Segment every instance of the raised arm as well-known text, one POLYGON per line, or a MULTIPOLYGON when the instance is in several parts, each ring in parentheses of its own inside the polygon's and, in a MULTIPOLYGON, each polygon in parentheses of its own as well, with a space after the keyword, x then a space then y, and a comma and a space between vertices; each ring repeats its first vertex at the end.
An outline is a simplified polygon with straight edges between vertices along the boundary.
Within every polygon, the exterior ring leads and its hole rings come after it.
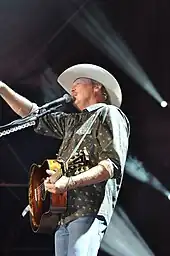
POLYGON ((11 108, 15 113, 22 117, 24 117, 28 115, 32 110, 35 110, 39 107, 34 103, 33 103, 24 97, 20 95, 13 90, 7 85, 4 83, 0 81, 0 94, 1 96, 11 108))

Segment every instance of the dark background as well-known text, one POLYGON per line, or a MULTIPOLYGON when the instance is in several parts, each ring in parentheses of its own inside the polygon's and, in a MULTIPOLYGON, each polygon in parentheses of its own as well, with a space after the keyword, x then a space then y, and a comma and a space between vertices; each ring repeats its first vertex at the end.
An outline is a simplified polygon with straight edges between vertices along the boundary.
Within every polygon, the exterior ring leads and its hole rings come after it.
MULTIPOLYGON (((57 84, 55 76, 71 65, 79 63, 92 63, 102 66, 115 75, 121 86, 123 94, 123 103, 122 108, 129 118, 131 125, 130 152, 144 163, 145 167, 154 175, 170 190, 170 177, 169 173, 170 167, 170 117, 170 112, 169 108, 164 109, 135 82, 118 67, 114 62, 82 36, 70 25, 69 18, 86 1, 69 1, 73 4, 71 10, 68 1, 40 0, 29 1, 17 0, 13 1, 7 0, 0 0, 0 79, 8 84, 18 92, 41 105, 62 95, 63 91, 57 84)), ((134 54, 137 60, 163 98, 170 101, 170 74, 169 70, 170 48, 169 26, 170 22, 169 10, 170 6, 169 0, 152 0, 148 1, 134 0, 129 1, 121 0, 88 1, 86 8, 90 8, 91 2, 102 9, 112 26, 123 39, 134 54)), ((118 203, 123 207, 131 220, 154 253, 159 256, 170 255, 169 241, 170 213, 170 202, 162 195, 147 185, 132 178, 125 173, 124 180, 118 203)), ((53 243, 53 237, 33 234, 30 228, 28 218, 22 219, 21 212, 27 204, 27 187, 0 187, 0 243, 1 255, 52 255, 53 243)), ((61 142, 50 138, 44 137, 34 133, 32 127, 25 130, 0 138, 0 178, 1 182, 16 184, 27 184, 29 167, 33 162, 40 163, 46 158, 54 157, 61 142)), ((2 125, 18 118, 1 99, 0 104, 0 124, 2 125)), ((64 110, 69 111, 69 106, 64 110)), ((101 251, 99 255, 105 255, 101 251)))

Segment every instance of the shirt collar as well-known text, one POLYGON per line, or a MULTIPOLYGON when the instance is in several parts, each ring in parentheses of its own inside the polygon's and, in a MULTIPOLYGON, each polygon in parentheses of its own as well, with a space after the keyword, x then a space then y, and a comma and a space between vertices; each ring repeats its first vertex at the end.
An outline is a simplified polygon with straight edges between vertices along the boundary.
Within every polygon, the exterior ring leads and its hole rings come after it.
POLYGON ((106 103, 98 103, 91 105, 86 108, 86 110, 88 110, 90 112, 99 108, 103 106, 106 106, 106 103))

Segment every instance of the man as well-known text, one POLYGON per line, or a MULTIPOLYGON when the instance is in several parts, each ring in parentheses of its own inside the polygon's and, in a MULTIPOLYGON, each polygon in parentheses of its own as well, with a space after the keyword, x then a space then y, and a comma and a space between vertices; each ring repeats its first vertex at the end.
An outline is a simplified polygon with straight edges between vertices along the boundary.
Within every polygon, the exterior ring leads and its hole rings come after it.
MULTIPOLYGON (((57 112, 53 114, 48 114, 37 121, 35 131, 46 136, 51 136, 63 140, 58 153, 61 158, 66 162, 77 147, 77 152, 85 147, 90 157, 90 165, 89 170, 85 170, 80 173, 69 173, 63 176, 53 184, 48 177, 44 183, 47 190, 52 193, 62 193, 67 191, 68 195, 68 203, 66 212, 61 215, 61 219, 59 225, 55 233, 55 256, 96 256, 98 252, 103 236, 109 223, 117 200, 121 185, 128 148, 129 130, 129 121, 120 109, 122 98, 121 90, 117 81, 109 72, 102 68, 95 65, 87 64, 80 64, 69 68, 62 73, 58 78, 58 82, 66 91, 72 95, 74 104, 80 111, 80 113, 69 114, 57 112)), ((38 106, 16 93, 6 85, 2 83, 0 85, 0 93, 3 98, 16 113, 22 117, 27 116, 31 111, 38 110, 38 106)))

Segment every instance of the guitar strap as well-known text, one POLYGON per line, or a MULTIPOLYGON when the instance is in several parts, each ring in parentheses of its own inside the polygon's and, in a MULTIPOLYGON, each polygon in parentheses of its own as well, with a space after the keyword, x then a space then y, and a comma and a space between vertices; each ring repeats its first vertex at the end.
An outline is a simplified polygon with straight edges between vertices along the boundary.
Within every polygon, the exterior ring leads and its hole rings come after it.
POLYGON ((74 154, 75 156, 75 154, 79 148, 85 137, 90 131, 92 127, 92 126, 96 120, 103 109, 103 107, 102 107, 98 109, 92 116, 87 119, 87 120, 80 128, 76 133, 80 133, 79 132, 80 129, 82 130, 86 130, 85 131, 83 134, 83 135, 76 146, 67 160, 66 163, 68 163, 70 159, 71 159, 74 154))

